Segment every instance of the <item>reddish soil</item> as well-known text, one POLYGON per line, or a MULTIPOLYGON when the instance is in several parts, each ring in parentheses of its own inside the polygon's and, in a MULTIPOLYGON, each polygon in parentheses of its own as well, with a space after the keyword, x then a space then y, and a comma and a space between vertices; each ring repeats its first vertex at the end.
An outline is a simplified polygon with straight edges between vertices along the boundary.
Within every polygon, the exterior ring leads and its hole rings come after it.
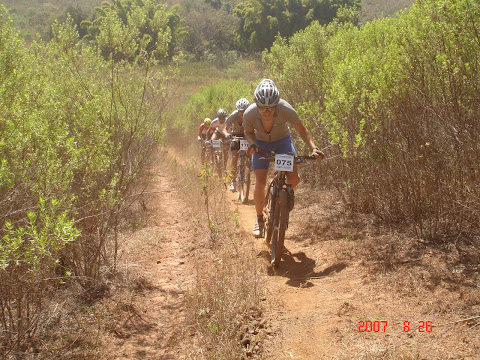
MULTIPOLYGON (((268 329, 258 352, 250 357, 264 359, 480 359, 480 299, 478 266, 467 255, 478 256, 478 246, 466 243, 446 244, 429 244, 403 232, 377 224, 372 216, 349 215, 337 194, 329 191, 312 191, 303 183, 296 189, 296 205, 291 214, 291 224, 286 237, 287 254, 277 271, 268 265, 269 250, 262 240, 251 237, 251 244, 265 268, 266 299, 264 303, 263 316, 268 329)), ((145 199, 146 214, 140 228, 124 236, 122 257, 124 269, 141 275, 140 291, 131 292, 132 316, 117 323, 113 331, 104 334, 108 350, 105 359, 192 359, 188 349, 196 340, 183 324, 187 291, 194 281, 195 272, 190 261, 192 254, 190 245, 195 235, 193 230, 185 227, 182 217, 189 216, 189 204, 178 196, 173 185, 178 179, 168 178, 166 170, 158 168, 154 182, 145 199)), ((243 205, 229 192, 230 210, 238 211, 241 230, 250 234, 255 217, 253 202, 243 205)))

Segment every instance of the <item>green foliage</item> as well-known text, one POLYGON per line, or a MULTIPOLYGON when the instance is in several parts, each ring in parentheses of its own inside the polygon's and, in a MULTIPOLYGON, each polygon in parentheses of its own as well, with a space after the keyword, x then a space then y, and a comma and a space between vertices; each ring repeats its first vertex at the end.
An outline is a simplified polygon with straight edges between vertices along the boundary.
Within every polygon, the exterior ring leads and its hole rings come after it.
POLYGON ((252 95, 255 87, 254 83, 248 84, 243 80, 225 80, 212 85, 201 87, 198 92, 190 96, 186 105, 181 108, 181 114, 176 117, 177 121, 173 126, 185 134, 196 134, 198 127, 206 117, 213 119, 217 117, 217 113, 218 109, 223 108, 229 114, 235 110, 235 104, 238 99, 242 98, 246 98, 253 102, 252 95))
POLYGON ((282 91, 282 97, 288 98, 290 102, 297 110, 307 126, 312 129, 314 135, 319 136, 322 129, 315 127, 319 120, 320 111, 324 106, 325 88, 323 84, 325 80, 325 61, 328 54, 328 37, 325 29, 316 21, 303 31, 298 32, 288 40, 279 37, 268 52, 263 52, 263 59, 268 65, 270 75, 282 91))
POLYGON ((303 2, 299 0, 292 1, 280 0, 248 0, 237 5, 233 12, 240 18, 240 24, 236 33, 238 42, 242 48, 252 51, 262 51, 269 48, 274 41, 277 35, 284 37, 290 37, 299 30, 303 29, 313 21, 317 21, 322 24, 326 24, 332 21, 337 15, 339 8, 343 19, 356 20, 355 12, 358 12, 360 0, 311 0, 303 2), (354 12, 350 14, 348 9, 354 12))
POLYGON ((238 23, 238 19, 231 13, 235 1, 213 1, 208 3, 203 0, 178 0, 179 6, 179 13, 185 22, 189 29, 189 35, 182 43, 182 48, 186 54, 195 60, 200 61, 208 61, 220 68, 225 68, 226 64, 230 65, 236 61, 238 57, 237 53, 239 49, 234 45, 234 31, 238 23))
POLYGON ((480 148, 477 141, 480 136, 480 129, 478 125, 480 84, 478 51, 480 46, 478 24, 480 17, 478 1, 440 1, 425 0, 415 3, 408 13, 400 13, 397 17, 373 21, 359 28, 339 23, 326 26, 313 25, 289 39, 278 38, 269 52, 264 52, 264 59, 282 94, 297 107, 309 126, 329 140, 331 153, 340 155, 327 164, 337 177, 337 182, 342 183, 352 206, 361 211, 370 211, 389 221, 411 221, 421 235, 429 238, 464 233, 471 235, 479 234, 479 213, 474 205, 480 196, 479 177, 480 148))
POLYGON ((394 16, 397 12, 407 8, 413 4, 415 0, 362 0, 362 8, 360 14, 360 23, 364 24, 375 19, 379 19, 385 17, 389 17, 394 16))
MULTIPOLYGON (((73 21, 70 17, 64 24, 55 24, 52 29, 52 40, 47 43, 39 41, 28 47, 14 30, 3 6, 0 10, 0 172, 0 246, 0 307, 3 311, 0 322, 2 351, 24 351, 35 338, 44 298, 48 288, 55 285, 55 274, 70 273, 85 279, 84 286, 88 286, 99 274, 100 267, 115 259, 116 244, 108 241, 115 238, 115 232, 129 191, 154 149, 162 138, 164 130, 158 111, 164 104, 164 82, 168 80, 168 73, 159 70, 158 65, 146 52, 140 52, 128 61, 106 61, 101 55, 101 49, 82 46, 73 21), (7 311, 13 304, 17 307, 14 313, 7 311)), ((126 43, 112 42, 112 52, 125 51, 126 43)), ((101 30, 110 34, 116 24, 112 23, 112 27, 101 30)))
POLYGON ((117 61, 122 60, 132 61, 140 52, 144 51, 157 59, 166 59, 171 60, 178 52, 178 47, 182 40, 189 34, 178 14, 178 6, 174 6, 168 9, 166 4, 158 4, 153 0, 142 0, 134 2, 127 0, 114 0, 110 2, 104 1, 101 7, 95 7, 97 15, 95 20, 82 22, 82 27, 88 31, 87 39, 95 42, 102 49, 102 54, 107 60, 110 56, 117 61))
POLYGON ((82 0, 81 2, 70 0, 38 0, 34 2, 30 0, 2 0, 2 4, 8 9, 14 25, 22 32, 23 39, 29 43, 35 40, 38 34, 44 40, 51 39, 51 24, 57 19, 61 22, 65 21, 68 12, 73 18, 78 30, 81 21, 86 19, 90 16, 94 6, 100 5, 103 0, 82 0))

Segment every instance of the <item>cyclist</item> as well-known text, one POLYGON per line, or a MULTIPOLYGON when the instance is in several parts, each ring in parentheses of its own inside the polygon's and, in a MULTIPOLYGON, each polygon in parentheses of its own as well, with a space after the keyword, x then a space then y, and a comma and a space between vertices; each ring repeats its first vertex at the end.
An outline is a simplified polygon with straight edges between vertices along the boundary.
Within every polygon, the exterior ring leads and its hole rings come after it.
MULTIPOLYGON (((240 137, 244 137, 243 114, 250 104, 246 98, 240 98, 236 103, 236 110, 230 114, 226 121, 226 128, 228 133, 232 136, 240 137)), ((231 166, 231 173, 232 181, 230 185, 230 189, 232 192, 236 191, 236 186, 235 179, 237 163, 239 155, 240 146, 240 142, 237 140, 230 142, 230 148, 232 157, 231 166)))
MULTIPOLYGON (((263 79, 259 84, 254 92, 255 103, 249 106, 244 114, 243 121, 246 139, 249 144, 249 152, 253 153, 252 162, 252 169, 255 174, 254 200, 257 217, 252 234, 256 237, 264 237, 264 227, 263 210, 269 161, 260 156, 257 151, 296 154, 290 135, 290 126, 296 129, 305 143, 312 151, 320 162, 325 156, 315 144, 311 132, 305 128, 294 108, 286 101, 280 98, 280 93, 273 81, 269 79, 263 79)), ((300 181, 297 164, 294 164, 293 172, 287 173, 287 182, 291 184, 293 189, 300 181)), ((293 203, 293 191, 292 193, 292 205, 293 203)))
MULTIPOLYGON (((211 134, 211 140, 223 140, 224 149, 225 166, 227 163, 228 152, 225 149, 227 142, 226 140, 229 138, 229 134, 227 132, 226 128, 226 124, 227 112, 223 109, 219 109, 217 113, 217 118, 214 119, 211 124, 210 129, 207 135, 211 134)), ((213 156, 213 148, 212 150, 212 158, 213 156)))
POLYGON ((201 152, 201 157, 202 161, 203 161, 205 153, 205 146, 204 142, 207 138, 207 134, 211 124, 212 120, 209 118, 205 118, 203 122, 199 127, 197 140, 201 143, 202 147, 201 152))

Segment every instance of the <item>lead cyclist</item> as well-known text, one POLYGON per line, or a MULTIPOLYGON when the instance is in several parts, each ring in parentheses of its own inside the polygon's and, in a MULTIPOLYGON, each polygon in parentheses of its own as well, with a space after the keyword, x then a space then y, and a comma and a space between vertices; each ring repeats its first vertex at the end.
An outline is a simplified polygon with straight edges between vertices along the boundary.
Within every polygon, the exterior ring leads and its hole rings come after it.
MULTIPOLYGON (((257 151, 285 154, 291 153, 296 155, 290 133, 289 125, 297 130, 305 144, 311 149, 314 156, 320 161, 324 158, 324 154, 315 144, 311 132, 305 128, 294 108, 286 101, 280 98, 279 90, 271 79, 263 79, 257 87, 254 94, 255 103, 249 106, 244 114, 243 121, 246 139, 249 144, 249 153, 252 153, 252 169, 255 174, 255 180, 254 199, 257 218, 252 234, 256 237, 264 237, 264 226, 263 209, 265 197, 265 189, 269 165, 269 161, 259 155, 257 151)), ((293 189, 300 181, 297 164, 294 163, 293 172, 287 172, 287 182, 291 184, 293 189)), ((291 195, 293 201, 293 191, 291 195)))
MULTIPOLYGON (((236 103, 236 110, 230 114, 226 121, 226 128, 228 133, 232 136, 240 137, 244 137, 243 114, 250 104, 246 98, 240 98, 236 103)), ((233 192, 236 191, 236 171, 239 154, 240 147, 240 143, 237 139, 230 142, 230 148, 232 157, 230 175, 232 179, 230 186, 230 190, 233 192)))

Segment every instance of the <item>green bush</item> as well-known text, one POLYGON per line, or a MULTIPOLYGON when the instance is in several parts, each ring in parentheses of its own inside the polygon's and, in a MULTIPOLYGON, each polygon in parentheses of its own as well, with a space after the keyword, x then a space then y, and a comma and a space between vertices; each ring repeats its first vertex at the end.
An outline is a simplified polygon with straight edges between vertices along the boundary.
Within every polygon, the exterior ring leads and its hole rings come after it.
POLYGON ((256 85, 252 83, 248 84, 243 80, 222 80, 215 84, 207 86, 202 86, 199 91, 190 96, 186 104, 180 108, 181 113, 176 116, 176 122, 173 127, 184 135, 189 134, 197 134, 198 128, 206 117, 212 118, 212 120, 216 118, 218 109, 223 108, 229 114, 235 110, 235 104, 238 99, 243 98, 247 98, 251 103, 253 100, 253 93, 256 85))
POLYGON ((336 182, 347 195, 351 206, 359 210, 372 212, 386 220, 413 224, 420 235, 429 238, 456 236, 460 233, 471 235, 479 234, 479 212, 475 204, 479 196, 479 164, 480 156, 478 141, 480 130, 478 125, 479 99, 478 52, 479 48, 478 25, 480 11, 477 2, 424 0, 416 2, 409 12, 400 13, 394 18, 373 21, 359 28, 348 25, 328 26, 323 29, 315 25, 296 35, 288 41, 279 38, 264 58, 284 95, 299 108, 310 127, 321 130, 316 134, 330 141, 329 156, 335 158, 324 165, 335 172, 336 182), (307 71, 303 71, 301 64, 305 64, 307 71))
POLYGON ((164 82, 168 77, 166 73, 158 70, 157 64, 143 55, 138 56, 134 62, 105 61, 98 49, 81 46, 73 21, 53 25, 53 38, 49 43, 36 42, 27 48, 18 34, 14 32, 5 10, 1 7, 0 14, 0 143, 0 202, 3 211, 0 215, 0 283, 1 287, 0 354, 4 356, 12 351, 19 353, 26 351, 33 342, 41 321, 43 301, 48 291, 59 284, 58 279, 69 277, 80 279, 86 288, 94 284, 102 265, 115 265, 117 248, 116 231, 131 188, 154 149, 162 138, 165 129, 159 118, 159 104, 164 102, 164 82))

